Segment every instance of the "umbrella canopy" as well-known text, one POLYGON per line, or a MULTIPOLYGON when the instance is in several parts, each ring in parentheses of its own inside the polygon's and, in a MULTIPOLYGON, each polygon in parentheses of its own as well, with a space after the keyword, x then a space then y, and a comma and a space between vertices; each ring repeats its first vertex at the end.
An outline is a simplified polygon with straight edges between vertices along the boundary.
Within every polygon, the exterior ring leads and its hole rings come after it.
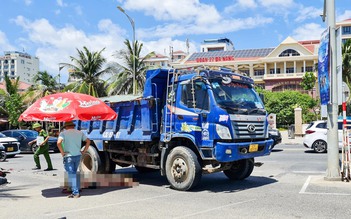
POLYGON ((116 113, 107 105, 102 101, 92 96, 79 93, 68 92, 64 93, 58 93, 46 96, 38 100, 34 103, 26 110, 19 116, 19 121, 51 121, 55 122, 77 120, 112 120, 116 118, 116 113))

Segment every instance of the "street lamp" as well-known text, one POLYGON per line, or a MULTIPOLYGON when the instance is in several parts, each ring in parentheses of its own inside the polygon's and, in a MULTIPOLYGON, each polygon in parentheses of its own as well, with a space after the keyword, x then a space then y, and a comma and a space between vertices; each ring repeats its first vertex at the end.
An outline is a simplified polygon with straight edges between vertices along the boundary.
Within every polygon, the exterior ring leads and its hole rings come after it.
POLYGON ((135 70, 135 23, 133 19, 129 16, 121 6, 117 6, 117 7, 122 13, 126 15, 126 16, 130 22, 133 30, 133 45, 132 49, 133 57, 133 95, 136 95, 136 87, 135 70))

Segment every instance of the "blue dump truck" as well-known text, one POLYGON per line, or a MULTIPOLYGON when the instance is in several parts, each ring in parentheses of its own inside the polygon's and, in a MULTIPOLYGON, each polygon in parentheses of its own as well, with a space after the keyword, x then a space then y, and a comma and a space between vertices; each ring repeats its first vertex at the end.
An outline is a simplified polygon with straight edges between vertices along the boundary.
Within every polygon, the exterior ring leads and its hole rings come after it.
POLYGON ((122 95, 103 98, 117 114, 117 118, 112 121, 77 121, 76 127, 85 132, 92 141, 92 146, 82 158, 80 170, 101 173, 110 173, 114 171, 117 165, 124 167, 134 165, 139 172, 144 172, 160 170, 162 176, 166 176, 172 188, 179 190, 189 190, 198 184, 203 174, 223 171, 228 178, 235 180, 241 180, 247 178, 252 173, 254 166, 254 157, 269 155, 273 140, 268 138, 267 113, 260 97, 253 88, 253 80, 246 76, 221 68, 213 70, 203 68, 194 70, 158 69, 147 71, 144 93, 138 97, 122 95))

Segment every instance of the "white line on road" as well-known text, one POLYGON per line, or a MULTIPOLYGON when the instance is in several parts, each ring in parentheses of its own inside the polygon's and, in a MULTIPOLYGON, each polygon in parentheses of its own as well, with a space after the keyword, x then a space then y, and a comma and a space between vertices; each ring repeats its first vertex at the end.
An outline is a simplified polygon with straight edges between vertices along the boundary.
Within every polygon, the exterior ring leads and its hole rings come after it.
POLYGON ((45 215, 50 216, 59 214, 63 215, 68 213, 84 211, 89 210, 101 208, 114 206, 128 204, 143 201, 149 200, 156 199, 160 198, 174 195, 178 194, 182 194, 180 193, 174 193, 170 194, 157 196, 141 199, 134 200, 122 202, 112 204, 96 206, 88 208, 74 209, 76 210, 63 211, 51 213, 48 213, 45 215))
POLYGON ((299 193, 300 194, 317 195, 328 195, 345 196, 350 196, 351 194, 339 193, 327 193, 311 192, 306 192, 307 187, 308 187, 311 180, 312 176, 309 176, 301 189, 299 193))
POLYGON ((311 174, 322 174, 326 172, 324 171, 292 171, 292 173, 296 173, 311 174))
POLYGON ((310 182, 311 178, 311 176, 309 176, 301 189, 299 193, 301 193, 299 194, 305 193, 306 190, 310 182))
POLYGON ((226 205, 213 208, 202 211, 196 212, 191 214, 180 216, 182 217, 176 217, 177 219, 179 218, 183 218, 190 217, 201 214, 215 210, 231 206, 238 205, 250 202, 256 201, 258 199, 252 199, 250 200, 239 202, 234 203, 226 205))

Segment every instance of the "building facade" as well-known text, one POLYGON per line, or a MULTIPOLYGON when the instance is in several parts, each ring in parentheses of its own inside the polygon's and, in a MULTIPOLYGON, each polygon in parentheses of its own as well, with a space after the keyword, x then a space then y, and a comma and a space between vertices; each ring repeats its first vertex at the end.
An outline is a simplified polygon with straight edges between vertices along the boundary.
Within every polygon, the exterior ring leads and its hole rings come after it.
POLYGON ((32 78, 38 73, 39 69, 39 59, 36 57, 30 56, 29 54, 21 52, 15 51, 6 51, 3 56, 0 56, 0 82, 4 82, 4 76, 8 74, 9 78, 14 78, 19 77, 19 81, 28 84, 33 84, 32 78))
POLYGON ((202 52, 192 54, 177 67, 188 67, 201 65, 208 66, 221 66, 235 70, 245 74, 254 79, 256 85, 258 85, 267 90, 275 91, 294 90, 305 92, 300 85, 303 76, 305 72, 315 72, 315 66, 318 62, 318 56, 319 40, 301 41, 297 41, 289 36, 280 44, 274 48, 266 48, 222 51, 202 52))
POLYGON ((351 19, 349 19, 336 23, 336 26, 341 28, 341 35, 342 43, 344 43, 347 41, 345 40, 351 39, 351 19))

